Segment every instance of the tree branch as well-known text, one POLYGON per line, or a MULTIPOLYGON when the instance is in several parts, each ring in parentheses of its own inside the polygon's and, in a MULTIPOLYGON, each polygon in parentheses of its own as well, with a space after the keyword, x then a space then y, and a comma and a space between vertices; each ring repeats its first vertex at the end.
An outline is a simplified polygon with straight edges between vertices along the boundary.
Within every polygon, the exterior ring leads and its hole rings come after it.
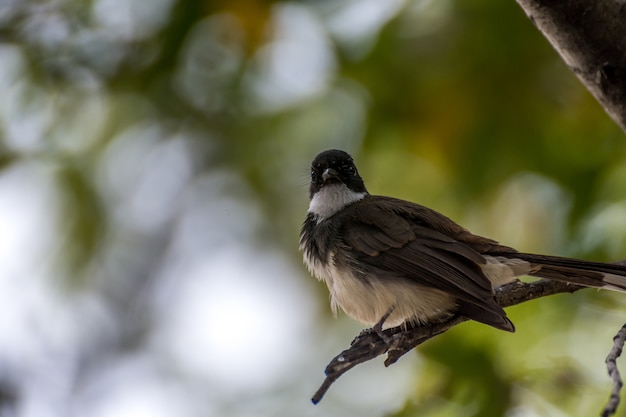
POLYGON ((565 62, 620 127, 626 132, 626 23, 626 2, 618 0, 516 0, 531 20, 557 51, 565 62))
POLYGON ((626 338, 626 324, 624 324, 613 339, 613 346, 606 359, 606 363, 609 376, 613 382, 613 386, 610 397, 601 414, 602 417, 608 417, 615 414, 620 401, 620 392, 623 385, 616 361, 621 355, 626 338))
MULTIPOLYGON (((465 317, 454 316, 442 322, 425 325, 417 325, 406 328, 402 326, 384 330, 390 341, 386 343, 374 332, 366 330, 359 335, 352 341, 351 346, 332 359, 325 369, 326 378, 312 399, 313 404, 317 404, 335 381, 345 373, 357 365, 375 358, 387 352, 385 367, 393 364, 402 356, 424 342, 467 320, 465 317)), ((543 279, 530 283, 524 283, 517 281, 498 288, 495 293, 496 300, 501 306, 506 307, 543 297, 561 293, 572 293, 585 287, 543 279)))

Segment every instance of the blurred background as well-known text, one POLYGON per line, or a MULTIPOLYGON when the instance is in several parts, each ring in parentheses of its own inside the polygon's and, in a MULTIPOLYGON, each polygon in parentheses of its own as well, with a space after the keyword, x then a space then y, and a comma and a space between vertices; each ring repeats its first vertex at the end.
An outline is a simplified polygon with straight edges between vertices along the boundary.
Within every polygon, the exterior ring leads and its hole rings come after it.
POLYGON ((611 389, 603 363, 613 336, 624 321, 624 295, 589 290, 537 300, 508 310, 518 332, 510 335, 475 323, 466 323, 424 345, 387 370, 380 359, 358 367, 339 380, 317 407, 308 401, 323 380, 323 368, 363 327, 344 316, 331 317, 326 287, 307 274, 298 251, 298 234, 308 203, 308 165, 317 152, 332 147, 352 152, 371 192, 413 200, 439 210, 474 231, 523 250, 609 261, 626 258, 626 149, 624 135, 583 88, 513 1, 408 0, 212 1, 180 0, 0 0, 0 416, 40 417, 369 416, 556 416, 597 415, 611 389))

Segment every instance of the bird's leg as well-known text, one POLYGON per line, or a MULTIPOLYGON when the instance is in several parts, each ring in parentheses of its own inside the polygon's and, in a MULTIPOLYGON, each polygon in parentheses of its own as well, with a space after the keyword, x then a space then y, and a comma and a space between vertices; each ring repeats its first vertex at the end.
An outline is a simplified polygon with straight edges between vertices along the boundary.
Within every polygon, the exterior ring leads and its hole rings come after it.
POLYGON ((393 305, 372 328, 372 330, 384 341, 386 345, 390 345, 391 341, 391 337, 390 339, 383 331, 383 325, 387 318, 390 316, 394 309, 393 305))
POLYGON ((381 318, 373 327, 369 328, 363 329, 360 333, 352 342, 353 344, 362 337, 374 333, 388 346, 391 344, 392 339, 383 332, 383 326, 386 319, 390 316, 393 311, 395 306, 392 306, 381 318))

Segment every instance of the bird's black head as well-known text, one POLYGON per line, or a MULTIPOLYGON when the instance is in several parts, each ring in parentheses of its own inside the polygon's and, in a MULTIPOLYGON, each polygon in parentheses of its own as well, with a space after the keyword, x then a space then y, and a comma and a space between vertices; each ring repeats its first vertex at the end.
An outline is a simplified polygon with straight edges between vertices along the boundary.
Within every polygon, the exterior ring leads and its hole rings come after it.
POLYGON ((311 169, 310 199, 321 189, 325 186, 331 184, 345 184, 348 189, 356 193, 367 193, 364 183, 358 172, 353 160, 349 154, 341 150, 332 149, 324 151, 317 155, 312 162, 311 169))

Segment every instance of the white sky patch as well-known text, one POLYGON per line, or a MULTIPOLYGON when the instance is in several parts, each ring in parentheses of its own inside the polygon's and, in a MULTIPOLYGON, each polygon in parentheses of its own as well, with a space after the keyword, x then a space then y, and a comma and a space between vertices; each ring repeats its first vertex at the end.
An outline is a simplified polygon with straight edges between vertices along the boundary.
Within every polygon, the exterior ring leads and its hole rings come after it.
POLYGON ((330 42, 321 24, 312 13, 303 7, 292 4, 277 6, 273 17, 274 23, 274 40, 260 50, 255 57, 256 69, 248 75, 248 85, 259 102, 254 110, 261 111, 276 111, 310 98, 324 91, 334 74, 336 65, 330 42))
POLYGON ((157 372, 153 359, 149 356, 140 354, 128 357, 108 365, 98 376, 87 385, 79 388, 83 395, 80 400, 75 402, 73 410, 76 415, 83 415, 93 417, 160 417, 206 415, 213 415, 210 410, 204 409, 205 414, 200 414, 191 394, 185 392, 185 386, 170 378, 165 377, 157 372))
POLYGON ((342 6, 329 17, 327 21, 328 27, 331 32, 340 42, 357 49, 361 54, 368 51, 375 42, 379 32, 389 20, 396 16, 405 4, 405 0, 388 0, 384 1, 374 0, 354 0, 345 2, 344 1, 342 6))
POLYGON ((167 259, 155 295, 155 306, 160 326, 156 333, 154 340, 156 350, 171 356, 184 373, 218 385, 224 393, 253 392, 273 387, 285 380, 285 373, 295 372, 293 364, 309 342, 307 331, 313 323, 316 301, 308 286, 301 269, 295 268, 279 250, 261 246, 255 237, 263 218, 251 198, 250 191, 239 176, 229 171, 216 171, 197 180, 185 196, 175 239, 167 259))
POLYGON ((179 202, 178 198, 191 178, 191 158, 184 136, 161 140, 169 134, 153 124, 143 123, 132 127, 118 136, 105 151, 97 170, 97 181, 109 197, 104 201, 109 203, 117 221, 122 225, 122 229, 145 232, 156 230, 170 218, 177 208, 179 202))
POLYGON ((99 0, 94 3, 93 14, 96 21, 107 29, 113 32, 118 36, 128 39, 142 39, 152 35, 156 31, 161 28, 163 24, 167 22, 168 17, 172 4, 172 0, 154 0, 150 1, 134 0, 99 0))
MULTIPOLYGON (((0 284, 4 290, 0 289, 0 298, 7 297, 6 303, 15 302, 14 293, 22 294, 40 283, 37 278, 46 267, 50 256, 54 255, 55 245, 54 237, 56 224, 54 220, 58 210, 58 204, 53 183, 50 179, 50 168, 36 163, 24 162, 5 169, 0 176, 0 243, 0 284)), ((6 306, 5 302, 0 304, 6 306)))
MULTIPOLYGON (((76 321, 89 320, 88 315, 78 312, 56 285, 49 272, 53 257, 58 254, 56 222, 59 208, 50 167, 34 162, 24 162, 5 169, 0 177, 0 269, 0 305, 2 309, 0 316, 0 332, 3 336, 0 345, 0 376, 5 374, 12 375, 21 384, 20 393, 24 415, 53 416, 54 412, 39 413, 38 409, 57 410, 66 398, 71 382, 74 355, 84 340, 82 330, 75 325, 76 321)), ((87 299, 84 307, 91 308, 87 299)), ((86 323, 90 329, 93 323, 86 323)))
POLYGON ((107 111, 107 100, 98 89, 98 82, 85 71, 81 71, 79 67, 75 67, 74 79, 78 85, 80 76, 80 85, 85 91, 72 90, 62 91, 55 91, 39 86, 28 77, 29 72, 23 54, 18 47, 0 46, 0 89, 3 93, 0 102, 0 136, 4 141, 4 146, 17 153, 39 151, 59 147, 68 152, 77 153, 90 147, 100 138, 99 133, 105 122, 107 111), (74 115, 68 121, 62 118, 67 114, 74 115))
POLYGON ((4 137, 7 148, 17 151, 28 151, 37 150, 45 145, 45 132, 49 127, 54 116, 51 98, 43 89, 19 81, 4 91, 0 112, 1 121, 4 126, 4 137))
POLYGON ((163 325, 164 329, 157 341, 173 354, 177 363, 188 373, 218 383, 224 391, 255 390, 270 387, 278 382, 290 368, 290 362, 296 360, 296 354, 306 342, 305 329, 312 321, 314 302, 295 281, 302 274, 288 265, 277 253, 233 248, 222 250, 186 271, 178 271, 179 283, 174 291, 169 294, 171 304, 163 325))

